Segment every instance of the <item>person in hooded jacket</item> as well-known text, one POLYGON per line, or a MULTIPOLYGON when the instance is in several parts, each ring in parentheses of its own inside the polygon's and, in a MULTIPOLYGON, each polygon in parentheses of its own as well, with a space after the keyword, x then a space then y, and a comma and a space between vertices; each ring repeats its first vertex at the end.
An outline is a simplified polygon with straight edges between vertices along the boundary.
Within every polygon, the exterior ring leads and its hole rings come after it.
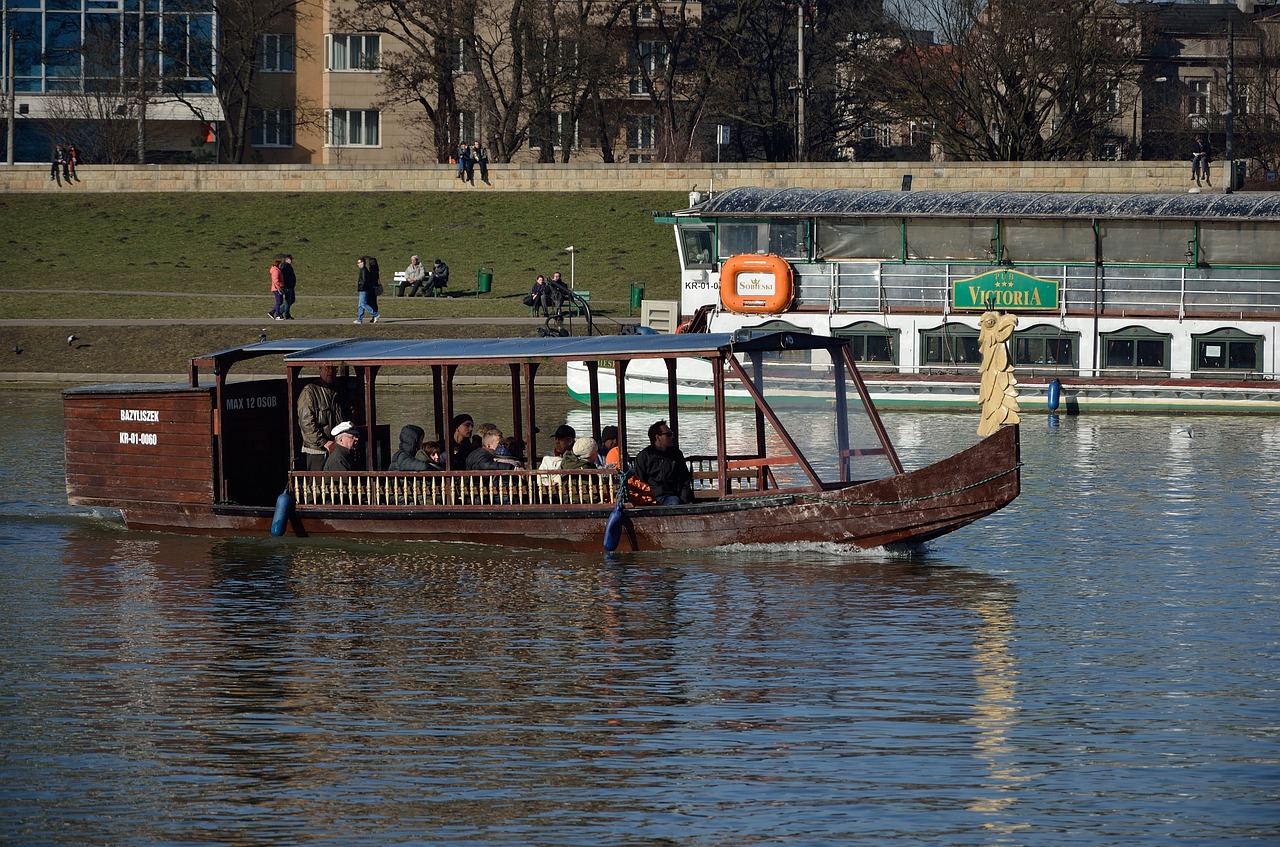
POLYGON ((403 427, 400 433, 398 449, 393 456, 390 466, 391 471, 424 471, 433 469, 430 462, 418 457, 419 452, 422 448, 425 431, 420 427, 411 424, 403 427))

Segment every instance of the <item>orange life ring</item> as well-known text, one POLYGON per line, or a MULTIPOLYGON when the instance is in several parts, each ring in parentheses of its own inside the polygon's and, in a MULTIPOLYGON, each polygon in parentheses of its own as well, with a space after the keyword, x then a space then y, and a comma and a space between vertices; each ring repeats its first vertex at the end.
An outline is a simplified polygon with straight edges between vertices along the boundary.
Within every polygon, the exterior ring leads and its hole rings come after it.
POLYGON ((723 263, 720 272, 719 291, 722 305, 730 312, 741 314, 775 314, 790 310, 795 293, 793 269, 785 259, 773 254, 740 254, 731 257, 723 263))
POLYGON ((688 332, 692 324, 692 320, 687 320, 677 326, 676 331, 675 329, 676 334, 683 334, 688 332))

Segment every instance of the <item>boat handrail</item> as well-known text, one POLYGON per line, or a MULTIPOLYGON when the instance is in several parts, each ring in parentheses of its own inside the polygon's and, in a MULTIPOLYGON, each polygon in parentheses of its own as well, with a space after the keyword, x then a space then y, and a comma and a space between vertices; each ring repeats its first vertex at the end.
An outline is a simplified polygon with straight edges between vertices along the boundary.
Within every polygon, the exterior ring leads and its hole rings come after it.
POLYGON ((503 471, 436 471, 416 472, 383 471, 333 472, 291 471, 289 486, 297 506, 431 507, 526 505, 612 505, 617 497, 618 473, 611 469, 561 470, 534 470, 503 471), (541 484, 549 479, 553 484, 541 484))

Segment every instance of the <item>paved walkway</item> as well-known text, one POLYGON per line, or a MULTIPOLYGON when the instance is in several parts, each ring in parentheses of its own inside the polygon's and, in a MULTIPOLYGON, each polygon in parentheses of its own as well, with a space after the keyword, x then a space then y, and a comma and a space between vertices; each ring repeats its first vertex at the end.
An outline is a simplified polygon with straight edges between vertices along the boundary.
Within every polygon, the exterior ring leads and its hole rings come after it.
MULTIPOLYGON (((229 325, 275 327, 280 330, 286 326, 295 334, 307 327, 346 327, 338 334, 345 338, 372 329, 369 325, 359 328, 353 326, 350 318, 302 318, 287 322, 273 321, 265 318, 148 319, 144 318, 106 318, 0 319, 0 327, 28 326, 65 327, 81 327, 229 325)), ((35 372, 0 372, 0 385, 41 384, 72 385, 105 383, 186 383, 187 374, 122 374, 35 372)), ((507 326, 531 328, 544 325, 546 319, 537 317, 442 317, 413 318, 399 317, 380 317, 377 326, 410 325, 428 326, 432 324, 507 326)), ((380 379, 387 384, 428 384, 431 378, 406 375, 398 376, 388 373, 380 379)), ((459 378, 460 385, 506 385, 505 379, 492 377, 459 378)), ((619 323, 611 319, 596 320, 596 325, 607 334, 616 334, 619 323)), ((539 384, 563 384, 564 376, 547 376, 536 379, 539 384)), ((586 325, 581 318, 573 318, 573 325, 586 325)), ((246 378, 273 378, 250 376, 246 378)))

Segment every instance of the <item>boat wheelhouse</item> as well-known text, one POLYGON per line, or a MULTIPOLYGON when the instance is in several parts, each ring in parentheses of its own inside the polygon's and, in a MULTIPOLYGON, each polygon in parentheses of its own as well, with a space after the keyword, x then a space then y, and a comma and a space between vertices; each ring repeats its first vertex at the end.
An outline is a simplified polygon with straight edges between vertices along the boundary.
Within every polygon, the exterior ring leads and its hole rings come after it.
POLYGON ((129 528, 213 534, 265 534, 273 528, 298 536, 385 537, 599 551, 608 521, 621 522, 620 550, 714 547, 734 543, 832 542, 863 546, 919 543, 957 529, 1008 504, 1020 491, 1018 427, 1007 427, 955 455, 914 471, 902 467, 843 340, 797 333, 698 334, 419 341, 364 339, 262 342, 193 359, 188 384, 89 386, 65 390, 66 458, 68 497, 72 504, 118 509, 129 528), (606 370, 622 380, 631 365, 657 363, 669 374, 665 417, 679 434, 694 485, 693 501, 668 507, 625 501, 627 462, 621 469, 389 471, 393 427, 378 416, 378 383, 392 373, 420 379, 429 421, 408 421, 440 436, 458 411, 455 385, 459 374, 505 375, 510 385, 510 430, 525 441, 533 469, 542 448, 537 437, 558 422, 538 420, 538 390, 538 371, 545 363, 587 362, 592 436, 616 420, 624 457, 636 454, 654 412, 633 418, 624 395, 611 411, 601 402, 600 377, 606 370), (326 364, 340 366, 368 471, 306 471, 295 409, 302 390, 326 364), (679 363, 693 357, 710 364, 715 401, 710 409, 688 410, 675 387, 679 363), (230 373, 241 360, 279 356, 284 376, 233 380, 230 373), (722 398, 730 385, 752 398, 748 408, 731 410, 722 398))
MULTIPOLYGON (((977 319, 989 305, 1020 315, 1010 350, 1029 409, 1057 379, 1066 410, 1280 412, 1280 193, 1146 195, 736 188, 656 220, 674 226, 681 270, 680 311, 694 329, 808 332, 845 338, 880 407, 968 407, 977 396, 977 319), (782 265, 757 269, 740 262, 743 255, 782 265)), ((638 371, 627 389, 638 397, 649 390, 638 371)), ((706 386, 690 372, 685 389, 696 394, 706 386)))

